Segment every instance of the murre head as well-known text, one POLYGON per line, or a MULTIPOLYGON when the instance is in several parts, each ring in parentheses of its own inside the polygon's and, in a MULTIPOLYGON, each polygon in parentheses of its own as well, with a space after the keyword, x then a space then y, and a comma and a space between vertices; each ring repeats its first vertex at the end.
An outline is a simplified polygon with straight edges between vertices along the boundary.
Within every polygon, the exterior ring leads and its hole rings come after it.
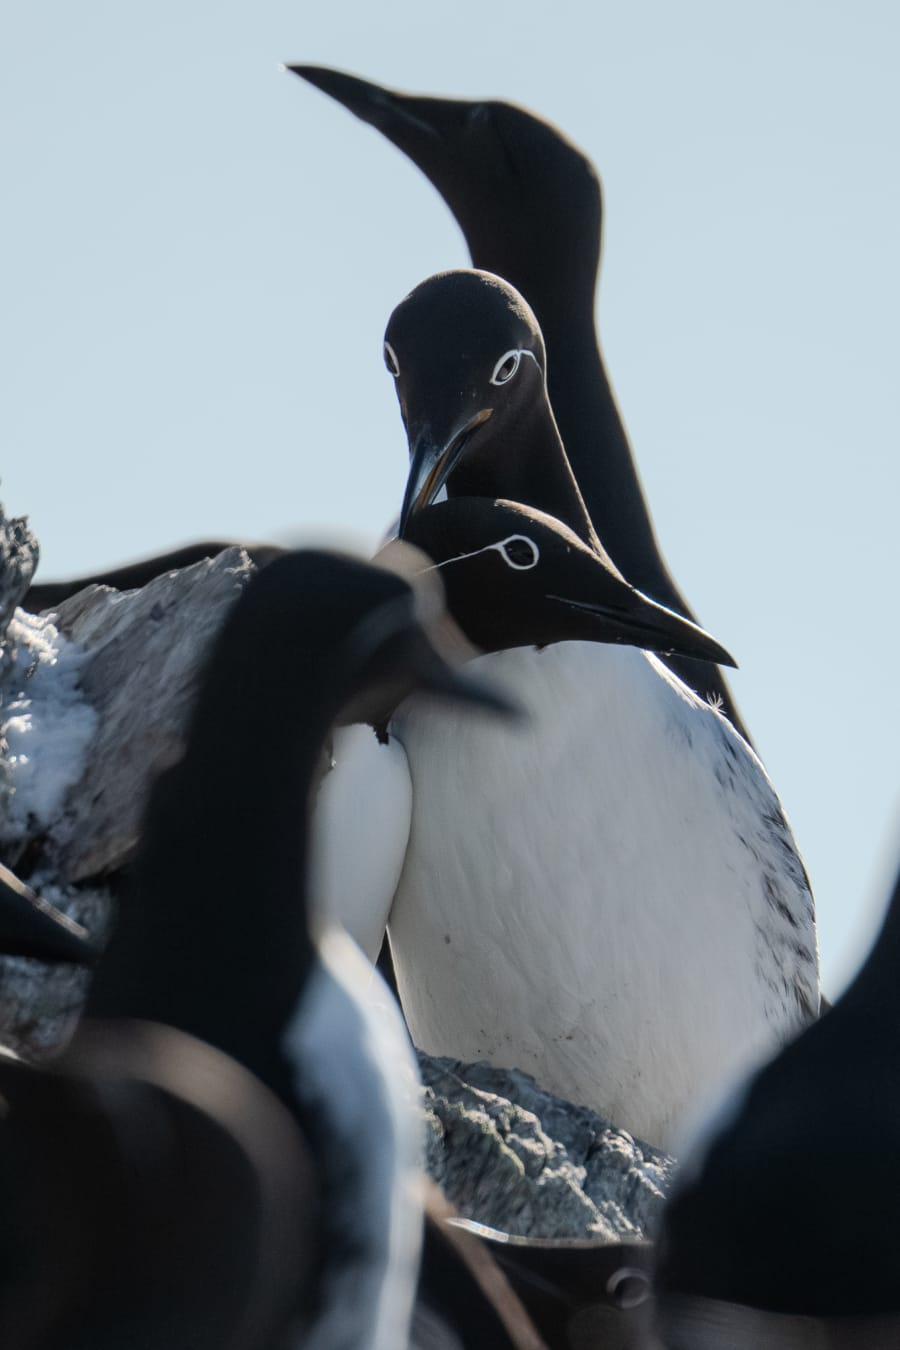
POLYGON ((475 266, 502 274, 536 304, 561 288, 581 301, 590 316, 599 255, 602 210, 600 182, 590 160, 556 127, 515 104, 493 100, 468 101, 402 94, 334 69, 294 64, 287 68, 341 103, 359 118, 376 128, 416 164, 445 200, 462 228, 475 266))
POLYGON ((400 532, 403 537, 411 513, 432 502, 443 485, 457 495, 499 495, 488 488, 498 479, 513 480, 531 444, 546 429, 552 448, 560 447, 546 393, 546 359, 541 331, 530 308, 518 292, 497 276, 463 268, 434 275, 415 288, 392 312, 384 338, 384 363, 394 379, 412 461, 401 515, 400 532))
POLYGON ((665 654, 672 653, 734 666, 731 655, 701 628, 644 596, 627 583, 604 552, 588 546, 563 524, 544 513, 512 501, 459 497, 427 507, 410 517, 406 538, 430 555, 444 582, 449 610, 468 638, 485 652, 571 640, 622 643, 665 654))

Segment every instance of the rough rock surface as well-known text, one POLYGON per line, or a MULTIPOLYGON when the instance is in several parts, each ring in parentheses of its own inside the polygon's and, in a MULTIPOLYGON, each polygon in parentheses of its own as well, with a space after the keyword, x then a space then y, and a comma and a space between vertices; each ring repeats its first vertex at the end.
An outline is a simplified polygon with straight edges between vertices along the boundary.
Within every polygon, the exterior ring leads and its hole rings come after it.
MULTIPOLYGON (((93 585, 64 603, 53 618, 56 630, 79 649, 78 684, 83 701, 96 711, 95 730, 86 748, 81 775, 68 789, 52 825, 28 815, 17 839, 6 838, 2 859, 49 899, 101 938, 110 921, 112 902, 103 887, 85 883, 126 863, 135 843, 148 788, 156 774, 178 754, 186 719, 210 641, 255 567, 237 547, 190 568, 160 576, 140 591, 120 592, 93 585)), ((0 508, 0 718, 22 698, 37 722, 51 708, 45 685, 56 678, 45 649, 28 651, 48 630, 12 621, 36 567, 38 548, 23 519, 7 519, 0 508), (46 704, 27 698, 39 665, 46 704)), ((64 1042, 85 997, 88 974, 69 965, 51 968, 33 960, 0 958, 0 1042, 28 1055, 47 1055, 64 1042)), ((6 744, 0 741, 0 823, 9 817, 13 778, 6 744)), ((32 771, 41 776, 41 754, 49 756, 55 736, 35 731, 32 771)))
MULTIPOLYGON (((90 975, 85 968, 64 964, 49 966, 39 961, 25 958, 0 957, 0 1044, 29 1059, 44 1059, 59 1051, 70 1037, 86 997, 90 975)), ((39 893, 84 926, 94 938, 101 939, 109 929, 113 906, 108 892, 100 888, 63 888, 35 879, 39 893)))
POLYGON ((28 527, 26 518, 7 518, 0 505, 0 635, 5 632, 16 608, 30 586, 39 558, 39 549, 37 541, 28 527))
POLYGON ((635 1240, 651 1236, 675 1167, 674 1158, 612 1126, 587 1108, 574 1105, 540 1089, 531 1076, 515 1070, 496 1069, 485 1063, 468 1064, 419 1054, 424 1090, 427 1170, 463 1216, 513 1234, 546 1238, 593 1237, 608 1240, 635 1240))
MULTIPOLYGON (((11 655, 5 639, 6 632, 17 606, 30 585, 39 557, 39 549, 36 539, 29 529, 25 518, 7 518, 0 504, 0 681, 10 665, 11 655)), ((0 820, 5 816, 11 785, 11 777, 7 757, 7 744, 0 737, 0 820)))
POLYGON ((180 752, 185 724, 210 642, 255 568, 245 552, 235 547, 191 567, 159 576, 139 591, 117 592, 105 587, 89 587, 59 606, 56 621, 59 630, 88 653, 81 676, 81 689, 98 714, 98 729, 89 750, 84 775, 69 793, 62 814, 45 844, 46 862, 61 881, 76 882, 118 867, 127 859, 136 842, 149 784, 180 752))

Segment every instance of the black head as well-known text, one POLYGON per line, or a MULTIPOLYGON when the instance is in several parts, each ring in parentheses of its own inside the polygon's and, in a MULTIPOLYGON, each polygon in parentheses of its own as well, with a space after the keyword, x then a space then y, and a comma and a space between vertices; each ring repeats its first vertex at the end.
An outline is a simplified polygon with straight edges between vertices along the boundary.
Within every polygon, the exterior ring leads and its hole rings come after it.
POLYGON ((440 592, 415 580, 421 564, 412 550, 383 567, 332 552, 308 550, 279 557, 256 575, 234 607, 213 649, 195 711, 188 745, 218 739, 230 706, 238 701, 246 707, 274 708, 287 729, 294 722, 315 738, 352 702, 361 717, 367 708, 382 717, 415 688, 503 708, 505 702, 450 665, 440 647, 443 607, 440 592))
POLYGON ((559 444, 546 395, 546 357, 539 325, 524 299, 499 276, 462 268, 438 274, 418 285, 393 311, 385 332, 384 360, 394 379, 411 454, 411 469, 401 517, 401 535, 412 511, 429 504, 452 476, 456 494, 494 495, 488 488, 499 474, 508 479, 538 426, 546 424, 555 443, 559 444))
MULTIPOLYGON (((287 1097, 278 1038, 295 1007, 311 963, 314 943, 305 915, 307 832, 304 826, 326 736, 337 715, 364 690, 375 699, 359 712, 382 720, 414 688, 504 709, 503 699, 448 662, 438 646, 443 609, 440 592, 386 568, 333 553, 313 550, 284 554, 254 576, 233 607, 212 651, 197 697, 184 757, 159 777, 151 793, 130 897, 91 987, 87 1012, 94 1017, 133 1017, 166 1022, 225 1050, 287 1097)), ((397 563, 408 572, 423 567, 420 554, 397 563)))
POLYGON ((469 639, 485 652, 573 640, 626 644, 661 653, 672 653, 734 666, 732 658, 711 636, 691 622, 650 600, 628 584, 605 553, 586 545, 572 530, 544 513, 511 501, 459 497, 425 508, 411 517, 406 536, 433 559, 444 583, 449 610, 469 639))
POLYGON ((583 297, 588 310, 592 309, 594 284, 599 258, 602 209, 600 182, 590 160, 554 126, 515 104, 497 101, 466 101, 400 94, 343 72, 300 64, 288 67, 384 134, 420 168, 448 204, 463 231, 475 266, 503 274, 537 306, 559 286, 583 297))

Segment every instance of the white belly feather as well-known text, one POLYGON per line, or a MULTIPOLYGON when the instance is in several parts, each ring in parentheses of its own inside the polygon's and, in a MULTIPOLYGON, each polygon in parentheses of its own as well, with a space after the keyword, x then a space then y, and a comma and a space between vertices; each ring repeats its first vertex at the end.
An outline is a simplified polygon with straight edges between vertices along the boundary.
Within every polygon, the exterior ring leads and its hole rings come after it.
POLYGON ((311 835, 311 860, 310 893, 314 911, 320 920, 341 924, 373 963, 377 958, 400 877, 409 840, 412 805, 412 787, 405 755, 397 740, 381 746, 369 726, 354 725, 336 730, 333 740, 334 769, 321 780, 311 835))
POLYGON ((413 698, 400 709, 391 730, 406 751, 413 783, 412 833, 390 919, 390 934, 402 1001, 414 1042, 429 1052, 527 1070, 546 1088, 592 1108, 644 1138, 665 1146, 682 1111, 799 1028, 818 1008, 817 957, 812 898, 789 828, 761 763, 724 718, 685 688, 657 659, 630 648, 568 643, 480 657, 477 666, 527 706, 529 722, 513 724, 467 716, 413 698))

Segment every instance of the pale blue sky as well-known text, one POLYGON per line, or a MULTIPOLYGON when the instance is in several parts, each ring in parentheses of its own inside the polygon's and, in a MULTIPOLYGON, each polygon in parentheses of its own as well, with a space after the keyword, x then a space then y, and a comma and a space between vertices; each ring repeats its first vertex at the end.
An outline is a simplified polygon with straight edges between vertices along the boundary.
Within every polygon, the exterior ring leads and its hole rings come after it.
POLYGON ((0 378, 1 495, 9 511, 29 513, 42 545, 45 576, 84 570, 206 534, 285 539, 336 527, 376 535, 396 512, 406 469, 405 440, 380 353, 382 328, 396 300, 428 273, 467 260, 447 210, 415 169, 375 133, 276 66, 287 59, 331 64, 407 90, 515 99, 553 119, 592 155, 604 180, 608 219, 599 315, 604 347, 666 556, 694 609, 742 663, 732 686, 794 825, 817 894, 824 973, 833 993, 856 958, 869 914, 884 902, 900 817, 896 691, 900 268, 897 259, 900 13, 892 3, 765 0, 756 6, 652 0, 615 4, 360 3, 316 7, 284 0, 18 3, 6 7, 0 51, 0 129, 5 189, 0 378))

